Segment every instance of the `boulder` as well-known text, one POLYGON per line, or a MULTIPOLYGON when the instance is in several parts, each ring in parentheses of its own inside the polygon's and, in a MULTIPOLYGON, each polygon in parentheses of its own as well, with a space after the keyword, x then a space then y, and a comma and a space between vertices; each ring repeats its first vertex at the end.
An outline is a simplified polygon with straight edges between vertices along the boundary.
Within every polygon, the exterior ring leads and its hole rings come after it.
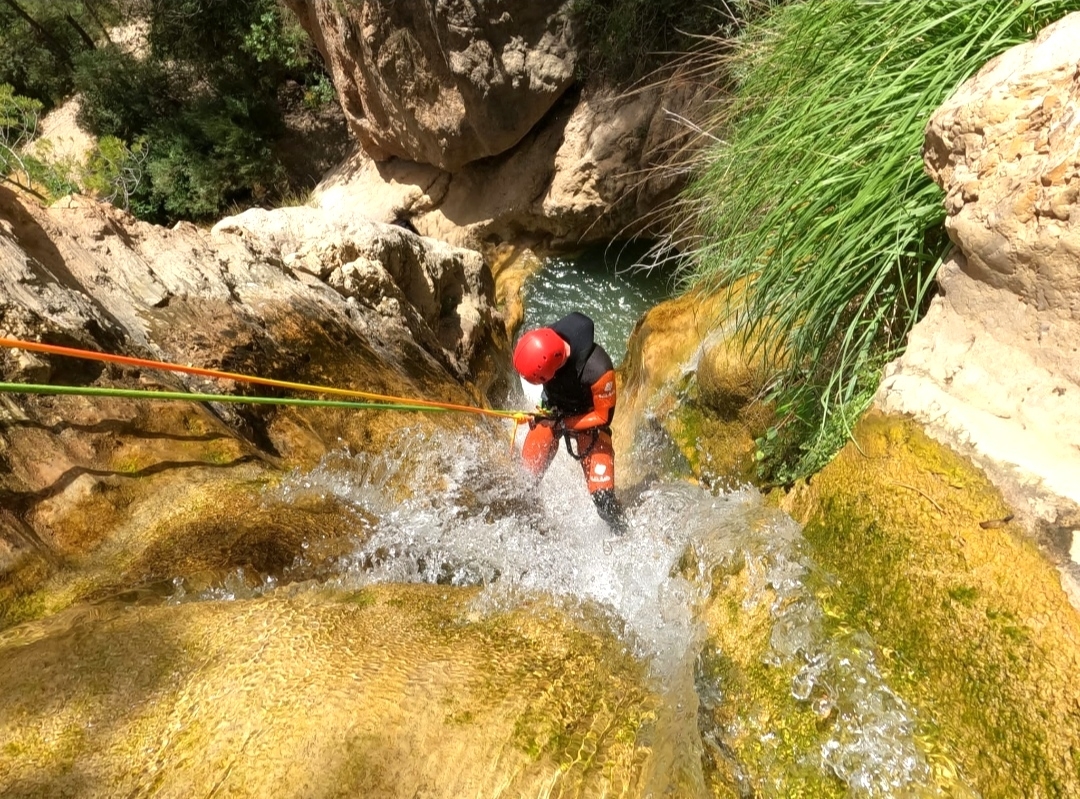
POLYGON ((363 1, 345 4, 331 0, 287 0, 318 47, 331 72, 352 131, 367 152, 376 159, 402 158, 454 171, 473 161, 502 153, 518 143, 552 107, 573 81, 576 61, 576 29, 570 18, 568 0, 543 0, 510 8, 491 0, 443 3, 406 0, 391 3, 363 1))
POLYGON ((413 339, 441 356, 459 378, 468 376, 480 342, 486 342, 493 328, 493 281, 480 253, 420 236, 399 226, 373 222, 355 215, 341 216, 310 207, 301 206, 268 211, 256 208, 219 221, 212 232, 237 236, 279 260, 286 269, 302 271, 332 286, 353 307, 364 306, 389 325, 404 324, 413 339))
MULTIPOLYGON (((391 225, 321 219, 313 208, 250 213, 208 231, 187 223, 168 229, 140 222, 108 204, 73 196, 48 208, 0 188, 0 335, 256 376, 400 397, 479 405, 485 400, 466 378, 491 354, 487 341, 506 337, 493 306, 493 290, 479 254, 428 240, 391 225)), ((300 512, 259 498, 262 485, 280 478, 281 470, 314 463, 329 450, 347 446, 380 450, 406 427, 458 426, 464 415, 135 400, 111 397, 0 395, 0 414, 0 627, 124 586, 209 570, 251 567, 264 574, 280 573, 313 537, 333 542, 348 533, 350 514, 334 504, 317 512, 300 512)), ((283 396, 283 389, 1 348, 0 376, 5 382, 283 396)))
POLYGON ((1016 511, 1061 563, 1067 587, 1080 577, 1080 320, 1080 59, 1075 44, 1080 38, 1080 14, 1072 14, 1042 31, 1034 41, 1013 48, 987 64, 938 109, 927 125, 924 158, 927 171, 945 192, 946 226, 955 248, 938 273, 939 295, 911 334, 905 356, 888 368, 876 400, 881 409, 914 416, 930 434, 958 449, 988 471, 1016 511))
POLYGON ((699 98, 703 87, 675 76, 662 85, 630 93, 621 93, 592 85, 560 104, 515 147, 499 156, 464 166, 452 174, 436 167, 400 159, 379 162, 361 148, 325 177, 311 198, 314 205, 339 213, 347 207, 356 215, 387 222, 406 218, 420 233, 463 247, 476 248, 487 242, 511 242, 553 247, 572 247, 645 233, 654 215, 680 186, 680 171, 661 168, 690 133, 678 120, 699 98))
POLYGON ((688 473, 703 484, 727 490, 756 483, 756 438, 764 434, 775 417, 771 404, 762 399, 769 370, 763 360, 733 335, 733 312, 741 294, 691 292, 653 307, 640 320, 631 335, 627 355, 619 370, 619 410, 612 425, 618 456, 617 467, 623 484, 654 478, 642 468, 657 469, 682 476, 688 473))

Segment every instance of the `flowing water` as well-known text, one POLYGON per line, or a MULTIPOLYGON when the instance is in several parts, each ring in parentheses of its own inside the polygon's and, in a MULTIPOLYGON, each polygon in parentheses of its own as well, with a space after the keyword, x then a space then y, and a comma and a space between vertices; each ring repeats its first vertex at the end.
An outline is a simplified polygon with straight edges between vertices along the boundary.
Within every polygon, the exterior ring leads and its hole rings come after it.
MULTIPOLYGON (((274 491, 273 501, 297 502, 332 496, 357 509, 356 549, 327 563, 315 557, 295 565, 296 575, 320 574, 318 584, 350 590, 381 583, 422 583, 481 587, 471 611, 482 616, 525 606, 539 598, 555 603, 584 623, 601 624, 647 666, 668 710, 664 741, 657 742, 644 796, 709 796, 710 762, 725 761, 735 795, 773 797, 792 796, 791 785, 838 779, 851 797, 974 796, 956 779, 946 788, 927 754, 915 711, 889 687, 876 666, 873 641, 864 631, 832 628, 811 587, 831 580, 815 566, 798 525, 749 487, 719 492, 706 490, 657 462, 654 472, 667 475, 636 491, 628 506, 629 534, 615 538, 597 517, 575 462, 560 455, 540 485, 530 483, 509 450, 505 429, 495 423, 471 434, 402 432, 398 448, 378 454, 331 453, 312 471, 294 474, 274 491), (717 589, 717 575, 741 574, 738 613, 764 613, 769 628, 759 661, 788 676, 787 698, 821 721, 816 739, 800 748, 782 740, 785 721, 752 710, 722 712, 729 698, 723 675, 710 666, 725 658, 704 617, 717 589), (749 741, 757 757, 741 763, 732 743, 749 741), (405 476, 426 488, 400 500, 405 476)), ((599 338, 617 354, 638 314, 662 297, 664 282, 654 276, 642 280, 594 259, 581 274, 573 261, 554 260, 529 284, 527 326, 578 308, 596 317, 599 338)), ((173 602, 255 596, 275 589, 276 583, 238 574, 216 587, 191 594, 179 583, 173 602)))
MULTIPOLYGON (((706 631, 698 615, 711 598, 714 571, 729 572, 737 566, 750 577, 741 602, 746 611, 765 603, 772 623, 765 661, 776 668, 795 669, 789 694, 832 724, 830 734, 805 764, 774 763, 774 771, 745 776, 757 796, 783 796, 792 770, 812 769, 833 773, 847 784, 851 796, 934 796, 939 795, 930 765, 919 744, 915 714, 886 684, 875 666, 873 641, 864 633, 852 630, 831 638, 825 631, 823 613, 808 585, 821 578, 808 554, 798 526, 788 516, 766 506, 757 492, 749 488, 716 495, 682 480, 664 479, 641 492, 629 510, 630 533, 614 538, 595 514, 575 464, 559 457, 540 487, 531 486, 505 452, 505 440, 494 434, 456 439, 445 433, 428 440, 406 431, 399 451, 375 456, 335 453, 311 472, 295 475, 279 489, 286 500, 331 494, 380 519, 354 552, 336 562, 329 583, 349 590, 380 582, 415 582, 484 586, 474 606, 479 614, 516 608, 539 596, 556 600, 572 614, 600 616, 637 656, 646 661, 680 723, 673 724, 667 772, 655 776, 658 783, 697 787, 687 795, 705 795, 701 764, 702 746, 722 747, 734 731, 702 727, 700 710, 724 701, 724 685, 704 677, 706 631), (421 478, 432 490, 402 503, 392 500, 397 466, 418 450, 430 453, 421 478)), ((763 728, 755 733, 768 748, 772 732, 763 728)))

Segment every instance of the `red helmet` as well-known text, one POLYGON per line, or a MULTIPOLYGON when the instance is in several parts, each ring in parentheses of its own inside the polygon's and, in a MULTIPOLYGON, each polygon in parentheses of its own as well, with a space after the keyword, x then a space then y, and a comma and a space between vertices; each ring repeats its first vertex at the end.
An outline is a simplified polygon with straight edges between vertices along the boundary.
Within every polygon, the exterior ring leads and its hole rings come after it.
POLYGON ((514 366, 524 379, 533 384, 547 383, 567 360, 566 341, 550 328, 539 328, 524 334, 516 346, 513 357, 514 366))

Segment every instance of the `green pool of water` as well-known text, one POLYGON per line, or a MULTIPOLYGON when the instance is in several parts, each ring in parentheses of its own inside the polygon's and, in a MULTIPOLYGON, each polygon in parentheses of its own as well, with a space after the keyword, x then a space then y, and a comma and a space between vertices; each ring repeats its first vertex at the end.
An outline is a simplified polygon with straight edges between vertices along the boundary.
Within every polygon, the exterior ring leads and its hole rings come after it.
POLYGON ((624 357, 628 338, 635 324, 648 309, 673 295, 674 269, 671 263, 658 264, 647 243, 612 243, 586 250, 574 255, 549 257, 542 268, 528 280, 524 288, 525 315, 522 331, 546 325, 573 311, 579 311, 591 317, 596 324, 596 339, 607 351, 617 366, 624 357))

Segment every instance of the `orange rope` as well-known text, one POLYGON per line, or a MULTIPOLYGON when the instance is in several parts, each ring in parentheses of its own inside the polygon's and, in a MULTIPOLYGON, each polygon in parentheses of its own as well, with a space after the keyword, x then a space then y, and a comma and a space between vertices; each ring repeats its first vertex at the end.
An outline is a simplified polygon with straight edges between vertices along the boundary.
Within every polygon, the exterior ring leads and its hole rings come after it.
POLYGON ((295 390, 330 394, 445 409, 513 419, 520 425, 520 420, 527 419, 531 414, 519 411, 495 410, 435 401, 411 399, 354 390, 292 382, 170 363, 132 357, 0 337, 0 346, 112 363, 177 372, 207 377, 295 390))

